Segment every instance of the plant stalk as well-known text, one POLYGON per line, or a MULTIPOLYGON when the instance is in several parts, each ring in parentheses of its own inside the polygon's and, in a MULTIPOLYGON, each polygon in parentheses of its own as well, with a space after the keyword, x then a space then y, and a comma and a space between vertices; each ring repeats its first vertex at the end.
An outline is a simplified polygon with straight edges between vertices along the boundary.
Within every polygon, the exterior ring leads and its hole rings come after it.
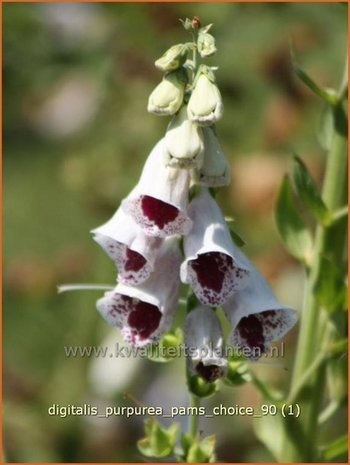
MULTIPOLYGON (((199 416, 196 414, 191 414, 189 418, 189 432, 194 439, 197 437, 198 433, 199 420, 199 416)), ((197 411, 200 405, 200 398, 192 393, 191 398, 191 407, 194 407, 193 411, 195 412, 197 411)))
MULTIPOLYGON (((317 452, 318 418, 324 395, 326 364, 320 363, 314 372, 313 376, 302 386, 300 382, 305 374, 313 365, 332 338, 333 328, 326 310, 321 308, 316 300, 314 293, 314 288, 319 278, 323 256, 329 257, 336 263, 342 264, 346 233, 346 222, 342 220, 329 227, 321 225, 317 226, 314 252, 307 284, 304 302, 304 309, 301 316, 300 331, 290 393, 298 393, 297 397, 293 396, 293 401, 301 404, 302 412, 300 418, 303 428, 305 441, 299 449, 300 456, 295 456, 295 448, 288 448, 288 431, 285 430, 286 441, 285 460, 293 462, 312 462, 317 460, 317 452), (310 395, 305 398, 305 387, 310 395)), ((327 162, 322 192, 322 198, 330 211, 334 212, 343 207, 346 202, 347 186, 347 138, 339 131, 335 125, 327 162)), ((347 82, 347 62, 338 94, 338 102, 334 109, 334 116, 343 103, 342 99, 346 96, 347 82)))

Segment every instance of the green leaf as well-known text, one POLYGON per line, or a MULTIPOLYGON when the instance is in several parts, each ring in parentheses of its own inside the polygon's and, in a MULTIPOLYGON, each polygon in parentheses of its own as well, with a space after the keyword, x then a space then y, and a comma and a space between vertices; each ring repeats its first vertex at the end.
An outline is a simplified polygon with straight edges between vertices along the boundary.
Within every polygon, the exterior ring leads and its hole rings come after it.
POLYGON ((179 425, 175 422, 167 429, 161 426, 156 419, 148 418, 150 419, 145 420, 144 425, 146 436, 137 442, 137 446, 139 450, 144 456, 149 457, 163 458, 172 455, 174 447, 176 443, 179 431, 179 425))
POLYGON ((318 190, 318 188, 314 180, 310 174, 302 160, 295 155, 294 162, 293 177, 297 193, 319 222, 325 225, 329 224, 331 220, 331 214, 324 203, 318 190))
POLYGON ((336 222, 340 221, 347 216, 348 216, 348 207, 347 205, 345 206, 340 208, 332 212, 332 219, 331 221, 333 226, 336 222))
POLYGON ((179 19, 179 20, 182 24, 185 29, 186 30, 190 30, 192 27, 192 21, 188 18, 184 19, 186 20, 179 19))
POLYGON ((342 353, 339 357, 329 360, 327 367, 327 384, 329 392, 329 397, 331 401, 334 401, 338 404, 342 403, 347 398, 348 390, 347 380, 348 378, 348 360, 347 353, 342 353))
POLYGON ((345 282, 340 269, 333 262, 322 256, 321 261, 319 275, 313 289, 316 298, 319 304, 332 313, 338 310, 342 310, 347 300, 347 290, 345 282))
POLYGON ((289 252, 307 266, 310 261, 312 250, 312 238, 309 230, 307 229, 294 204, 292 188, 290 180, 288 176, 285 176, 282 182, 278 196, 275 214, 276 223, 280 236, 289 252))
POLYGON ((343 457, 346 461, 346 457, 348 448, 348 435, 346 434, 324 446, 323 451, 323 457, 326 462, 332 461, 336 459, 339 460, 343 457))
POLYGON ((266 447, 278 462, 285 462, 285 448, 287 447, 289 452, 294 456, 300 458, 299 462, 303 456, 302 450, 305 439, 305 435, 297 418, 288 415, 284 418, 279 410, 276 415, 273 416, 268 414, 259 418, 254 419, 253 426, 257 437, 266 447))
POLYGON ((185 461, 188 454, 188 452, 194 441, 194 440, 193 436, 189 433, 183 433, 181 439, 181 443, 183 451, 183 461, 185 461))
POLYGON ((200 442, 196 439, 191 446, 188 451, 186 459, 186 463, 211 463, 215 461, 215 449, 216 439, 214 435, 205 438, 200 442))
POLYGON ((346 138, 347 138, 348 134, 348 119, 343 105, 339 104, 334 110, 334 116, 335 130, 341 135, 346 138))
POLYGON ((342 136, 346 138, 348 135, 348 119, 343 105, 340 103, 334 107, 327 103, 321 114, 318 131, 318 138, 322 148, 327 151, 329 151, 333 140, 334 132, 335 131, 342 136))
POLYGON ((290 50, 291 56, 291 60, 294 71, 297 75, 307 86, 311 91, 333 106, 337 105, 338 101, 337 95, 335 91, 321 88, 306 72, 302 70, 302 69, 297 62, 292 44, 291 43, 290 50))
POLYGON ((237 246, 241 248, 246 244, 245 242, 238 233, 233 230, 231 226, 229 229, 231 237, 233 241, 237 246))
POLYGON ((343 338, 334 342, 328 347, 328 351, 332 354, 339 354, 339 353, 347 351, 348 347, 348 340, 347 338, 343 338))
POLYGON ((196 307, 200 304, 195 294, 190 290, 187 300, 186 309, 187 313, 194 309, 196 307))

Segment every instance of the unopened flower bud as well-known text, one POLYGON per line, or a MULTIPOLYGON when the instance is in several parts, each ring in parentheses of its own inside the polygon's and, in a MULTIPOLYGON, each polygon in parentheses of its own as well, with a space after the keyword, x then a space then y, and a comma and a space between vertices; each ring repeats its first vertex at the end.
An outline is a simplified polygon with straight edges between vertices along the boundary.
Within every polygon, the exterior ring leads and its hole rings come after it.
POLYGON ((191 371, 200 375, 205 381, 210 383, 223 376, 227 365, 227 361, 223 353, 223 335, 220 322, 214 310, 204 306, 198 306, 187 315, 185 331, 185 346, 188 353, 187 355, 189 363, 189 367, 191 371))
POLYGON ((223 153, 217 138, 214 132, 211 128, 203 127, 202 129, 204 137, 204 151, 203 164, 200 170, 196 169, 191 172, 194 183, 209 187, 216 187, 229 185, 230 179, 230 171, 228 163, 223 153))
POLYGON ((202 58, 209 57, 216 53, 217 49, 215 45, 215 38, 210 34, 206 32, 200 32, 199 34, 197 43, 198 51, 202 58))
POLYGON ((181 68, 179 70, 167 73, 163 79, 153 91, 149 97, 147 111, 159 115, 173 115, 179 110, 182 104, 184 95, 184 91, 187 79, 185 69, 181 68))
POLYGON ((213 72, 208 67, 202 66, 200 69, 195 81, 195 86, 188 103, 188 113, 189 119, 202 125, 207 126, 211 125, 221 118, 223 113, 223 106, 220 92, 215 83, 213 72))
POLYGON ((174 116, 169 125, 165 137, 164 151, 165 163, 168 166, 180 168, 200 168, 203 161, 203 153, 204 149, 202 129, 199 126, 188 119, 186 106, 184 106, 177 115, 174 116))
POLYGON ((172 71, 177 69, 182 66, 185 62, 187 58, 188 52, 188 47, 184 44, 176 44, 168 49, 155 63, 155 66, 162 71, 166 72, 167 71, 172 71))

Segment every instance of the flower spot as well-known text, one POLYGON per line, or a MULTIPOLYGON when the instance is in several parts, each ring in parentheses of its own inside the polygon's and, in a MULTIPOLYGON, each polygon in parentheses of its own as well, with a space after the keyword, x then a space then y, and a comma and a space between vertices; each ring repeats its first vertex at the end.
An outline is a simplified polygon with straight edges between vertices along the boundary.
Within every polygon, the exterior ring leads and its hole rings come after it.
POLYGON ((126 250, 126 254, 124 268, 125 271, 132 271, 136 272, 141 270, 145 265, 147 262, 145 258, 140 254, 128 248, 126 250))
POLYGON ((138 300, 134 306, 128 317, 128 324, 138 335, 141 340, 147 339, 156 331, 159 326, 162 315, 158 308, 154 305, 144 302, 138 300))
POLYGON ((221 291, 226 272, 232 269, 233 265, 233 261, 231 257, 222 253, 214 252, 211 252, 199 255, 197 259, 191 262, 193 270, 196 272, 198 281, 202 287, 208 288, 218 293, 221 291))
POLYGON ((145 195, 141 197, 141 208, 143 213, 148 219, 156 224, 158 228, 163 229, 165 225, 173 221, 177 218, 179 212, 177 208, 172 205, 150 196, 145 195))
POLYGON ((255 315, 250 315, 241 319, 237 327, 239 333, 241 338, 245 343, 251 350, 252 352, 259 351, 260 356, 264 353, 266 348, 265 345, 264 329, 259 317, 255 315))
POLYGON ((224 368, 216 365, 210 365, 206 366, 202 363, 204 362, 199 362, 196 367, 196 370, 199 375, 208 383, 212 383, 216 380, 223 376, 224 372, 224 368))
POLYGON ((199 300, 205 305, 216 306, 225 303, 234 292, 241 287, 249 273, 247 270, 238 267, 231 256, 221 252, 214 251, 197 255, 197 258, 190 260, 187 265, 187 276, 184 281, 190 284, 199 300))

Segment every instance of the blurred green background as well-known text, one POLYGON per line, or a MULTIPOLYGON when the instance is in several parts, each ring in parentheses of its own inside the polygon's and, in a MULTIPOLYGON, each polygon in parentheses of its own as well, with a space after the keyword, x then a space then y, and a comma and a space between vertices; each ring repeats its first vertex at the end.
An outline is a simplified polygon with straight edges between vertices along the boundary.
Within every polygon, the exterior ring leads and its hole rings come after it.
MULTIPOLYGON (((317 179, 321 181, 325 156, 316 137, 323 104, 295 79, 291 69, 288 40, 293 39, 299 62, 321 85, 336 86, 340 78, 346 50, 347 24, 346 9, 338 4, 155 3, 135 4, 71 3, 3 4, 3 61, 4 313, 4 451, 7 460, 13 462, 67 461, 74 462, 143 461, 134 443, 142 434, 142 418, 56 417, 47 414, 51 404, 135 405, 126 392, 148 405, 187 405, 183 359, 165 366, 138 359, 65 358, 64 345, 114 344, 120 337, 117 331, 109 328, 95 310, 95 301, 102 293, 91 292, 56 295, 56 284, 67 282, 115 283, 115 266, 91 239, 89 230, 107 220, 137 180, 143 163, 152 147, 164 134, 168 119, 146 114, 147 97, 162 76, 152 64, 169 46, 188 39, 177 19, 198 15, 204 24, 212 23, 219 53, 208 61, 220 67, 217 76, 225 107, 224 119, 217 126, 221 143, 232 167, 232 184, 217 196, 226 213, 235 217, 235 228, 247 241, 246 251, 265 274, 284 303, 301 310, 303 278, 301 270, 283 249, 273 223, 273 205, 282 175, 289 169, 291 156, 295 151, 301 156, 317 179)), ((230 462, 265 462, 273 459, 254 437, 251 419, 222 417, 201 421, 200 429, 206 434, 218 433, 218 460, 230 462)), ((259 405, 259 394, 247 384, 238 388, 223 387, 217 397, 205 401, 204 405, 259 405)), ((290 371, 257 363, 256 373, 280 386, 288 386, 290 371)), ((286 357, 282 362, 290 368, 293 358, 297 329, 286 339, 286 357)), ((323 433, 328 439, 346 427, 344 412, 323 433)))

